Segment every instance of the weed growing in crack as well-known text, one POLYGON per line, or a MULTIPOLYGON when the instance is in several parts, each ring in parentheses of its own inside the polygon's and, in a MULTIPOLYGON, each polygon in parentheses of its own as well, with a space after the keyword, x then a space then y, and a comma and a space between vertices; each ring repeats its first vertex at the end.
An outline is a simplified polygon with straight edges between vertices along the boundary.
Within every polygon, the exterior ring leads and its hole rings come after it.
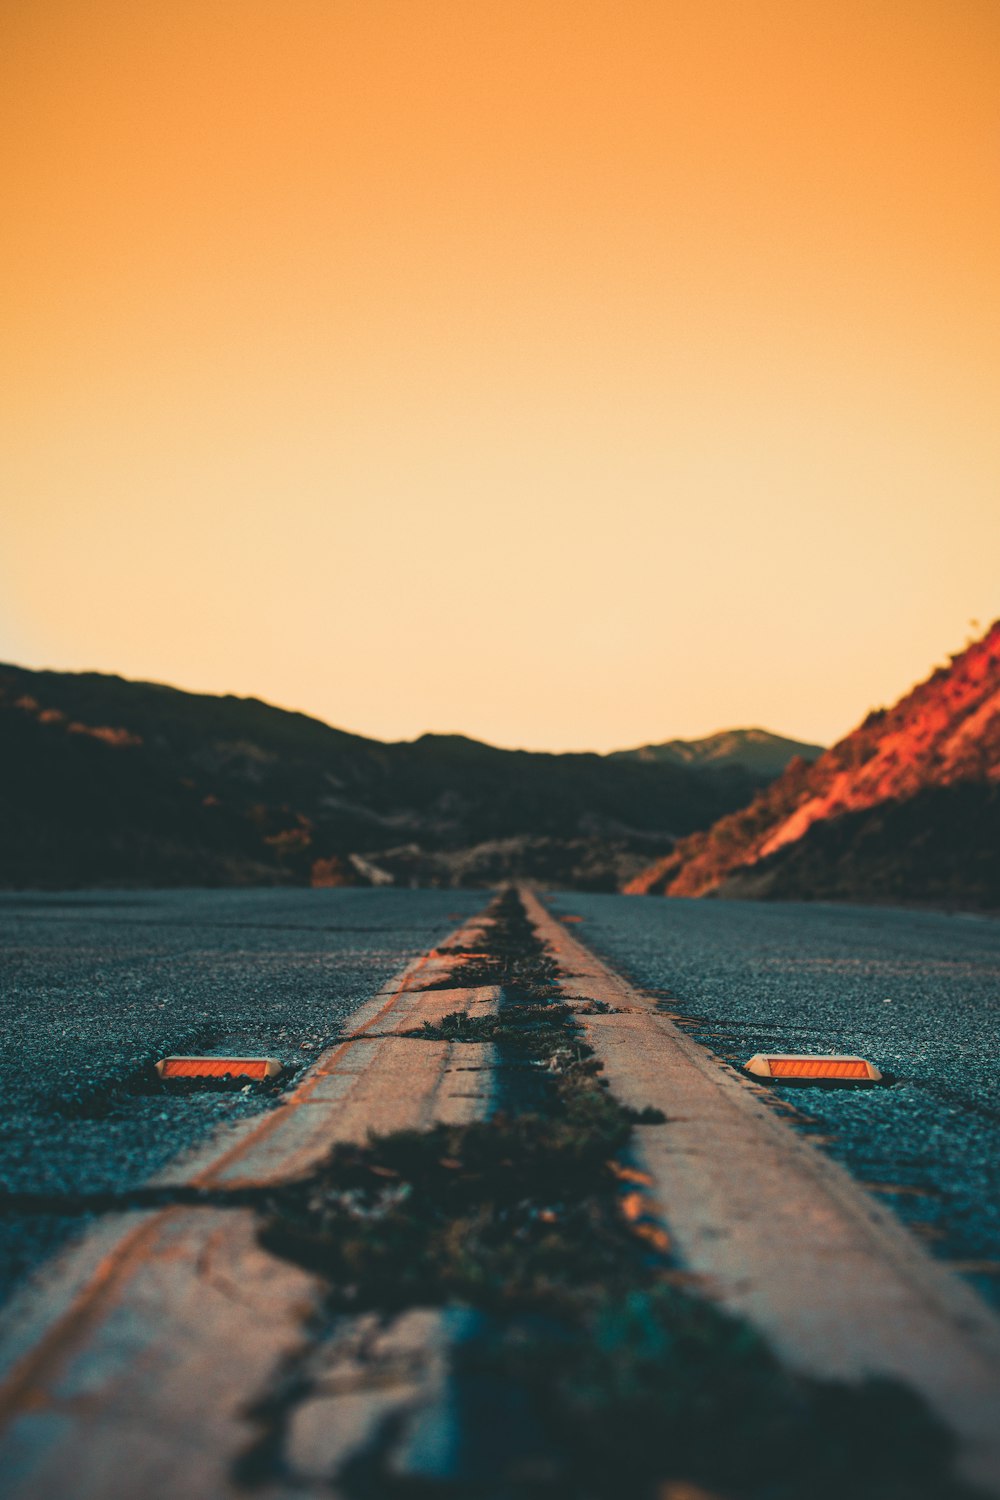
MULTIPOLYGON (((695 1484, 733 1500, 960 1500, 970 1493, 951 1478, 952 1442, 918 1400, 898 1385, 873 1381, 853 1388, 790 1374, 749 1326, 692 1292, 672 1265, 661 1228, 647 1215, 642 1174, 623 1164, 635 1125, 663 1124, 659 1111, 625 1111, 611 1095, 555 986, 556 967, 539 943, 516 896, 509 894, 496 903, 488 957, 474 959, 487 984, 504 984, 504 1002, 497 1016, 469 1018, 458 1011, 414 1035, 436 1040, 494 1042, 502 1054, 535 1066, 545 1081, 542 1106, 529 1113, 501 1115, 489 1123, 391 1134, 361 1146, 341 1146, 313 1176, 269 1195, 261 1231, 264 1246, 323 1276, 331 1314, 467 1302, 489 1315, 490 1334, 456 1353, 460 1378, 485 1378, 522 1393, 544 1424, 552 1452, 544 1471, 531 1480, 502 1470, 469 1485, 406 1481, 372 1453, 338 1478, 338 1487, 359 1500, 448 1495, 490 1500, 654 1500, 671 1480, 695 1484)), ((273 1425, 253 1451, 277 1464, 273 1425)), ((448 983, 470 984, 469 964, 448 983)))

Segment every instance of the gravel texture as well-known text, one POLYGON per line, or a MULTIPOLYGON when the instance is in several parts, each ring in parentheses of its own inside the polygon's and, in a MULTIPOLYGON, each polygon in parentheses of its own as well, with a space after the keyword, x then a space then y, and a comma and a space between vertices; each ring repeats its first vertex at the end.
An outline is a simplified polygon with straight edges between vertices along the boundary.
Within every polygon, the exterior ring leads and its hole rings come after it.
POLYGON ((270 1091, 170 1093, 151 1080, 150 1063, 170 1052, 248 1053, 274 1055, 286 1065, 286 1087, 338 1034, 353 1011, 404 966, 487 904, 484 893, 357 889, 269 890, 55 894, 0 893, 0 1066, 4 1092, 0 1129, 0 1213, 0 1295, 71 1230, 86 1222, 86 1195, 133 1190, 223 1120, 275 1106, 270 1091))
POLYGON ((805 1118, 788 1115, 890 1204, 934 1253, 957 1264, 985 1297, 1000 1304, 1000 924, 991 918, 883 908, 624 897, 571 893, 554 898, 553 910, 582 917, 572 932, 644 988, 660 993, 665 1008, 690 1018, 692 1035, 738 1067, 758 1051, 851 1052, 865 1056, 895 1078, 893 1084, 860 1090, 771 1086, 805 1118))

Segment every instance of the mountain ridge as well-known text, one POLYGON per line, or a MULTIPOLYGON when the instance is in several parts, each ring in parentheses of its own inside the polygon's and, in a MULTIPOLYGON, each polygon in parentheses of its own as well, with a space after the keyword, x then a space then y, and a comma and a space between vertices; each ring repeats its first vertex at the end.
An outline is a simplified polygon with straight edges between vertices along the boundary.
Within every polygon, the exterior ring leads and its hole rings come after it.
POLYGON ((165 684, 133 682, 116 674, 40 671, 0 665, 0 727, 8 770, 0 782, 0 807, 7 835, 0 849, 0 884, 215 883, 278 881, 353 883, 375 880, 488 883, 511 875, 612 890, 675 840, 745 802, 762 781, 736 766, 703 768, 618 761, 591 753, 556 754, 503 750, 457 734, 386 743, 340 730, 308 715, 235 695, 192 694, 165 684))
POLYGON ((665 761, 713 769, 736 764, 753 773, 769 777, 777 776, 796 755, 812 762, 824 752, 824 746, 779 735, 759 727, 725 729, 694 740, 674 739, 662 742, 646 744, 635 749, 612 752, 610 758, 655 761, 665 761))
MULTIPOLYGON (((972 783, 987 786, 1000 780, 1000 621, 996 621, 983 637, 952 657, 890 707, 872 711, 859 726, 811 764, 796 759, 745 808, 723 817, 716 825, 680 840, 674 850, 623 886, 627 893, 701 896, 712 893, 773 894, 780 885, 786 894, 811 894, 808 880, 797 889, 788 878, 791 856, 786 854, 785 879, 779 878, 777 859, 810 836, 815 848, 821 827, 848 815, 867 815, 887 803, 904 805, 926 792, 972 783)), ((856 824, 859 831, 873 828, 870 816, 856 824)), ((886 845, 880 856, 891 861, 892 850, 886 845)))

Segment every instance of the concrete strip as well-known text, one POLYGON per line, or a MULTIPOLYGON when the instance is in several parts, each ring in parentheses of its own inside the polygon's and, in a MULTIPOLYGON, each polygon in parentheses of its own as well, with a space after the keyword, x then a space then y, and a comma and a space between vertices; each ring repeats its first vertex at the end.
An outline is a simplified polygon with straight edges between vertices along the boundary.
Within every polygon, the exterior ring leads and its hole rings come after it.
MULTIPOLYGON (((278 1364, 302 1340, 302 1319, 314 1302, 311 1278, 259 1250, 251 1211, 172 1206, 163 1210, 110 1216, 72 1245, 11 1301, 0 1320, 0 1464, 7 1500, 128 1500, 141 1493, 149 1500, 214 1500, 231 1492, 231 1462, 252 1437, 244 1410, 278 1364)), ((368 1134, 486 1115, 491 1099, 487 1076, 464 1070, 492 1062, 488 1049, 377 1034, 425 977, 434 956, 419 960, 364 1007, 352 1036, 324 1053, 292 1095, 271 1113, 218 1136, 174 1175, 157 1180, 214 1189, 272 1183, 306 1170, 337 1141, 364 1141, 368 1134)), ((465 928, 450 941, 472 948, 465 928)), ((473 935, 481 941, 481 917, 473 935)))
POLYGON ((250 1438, 243 1406, 301 1340, 301 1321, 313 1303, 312 1281, 306 1274, 263 1253, 256 1245, 253 1217, 245 1211, 175 1209, 156 1216, 155 1230, 125 1277, 107 1285, 86 1337, 70 1343, 58 1361, 47 1361, 21 1399, 22 1417, 11 1425, 0 1447, 5 1496, 19 1500, 128 1500, 137 1495, 206 1500, 231 1493, 228 1467, 250 1438))
POLYGON ((417 994, 415 1006, 407 994, 379 1024, 394 1029, 346 1040, 314 1071, 311 1091, 294 1116, 275 1132, 248 1145, 230 1165, 201 1173, 199 1185, 248 1187, 304 1174, 322 1160, 335 1143, 366 1140, 368 1134, 413 1129, 427 1129, 437 1123, 465 1124, 486 1116, 492 1096, 496 1049, 475 1044, 424 1040, 397 1034, 427 1023, 434 1025, 452 1011, 463 1010, 471 1016, 496 1014, 500 991, 493 987, 478 1001, 473 990, 439 990, 417 994))
POLYGON ((445 1481, 453 1479, 462 1444, 450 1397, 452 1352, 476 1327, 476 1316, 463 1307, 415 1308, 384 1318, 373 1313, 343 1320, 328 1341, 315 1351, 304 1372, 309 1384, 309 1397, 295 1408, 285 1440, 283 1458, 289 1481, 266 1494, 269 1500, 301 1495, 329 1496, 331 1483, 353 1457, 380 1444, 388 1433, 387 1465, 396 1479, 445 1481))
POLYGON ((475 988, 448 988, 411 991, 404 995, 393 1009, 392 1016, 384 1019, 381 1025, 381 1034, 400 1034, 426 1025, 439 1026, 447 1015, 458 1012, 473 1018, 487 1018, 498 1014, 502 990, 496 985, 475 988))
POLYGON ((439 1023, 444 1015, 459 1009, 473 1015, 495 1014, 500 1002, 499 988, 421 990, 408 988, 407 979, 424 980, 426 965, 413 965, 391 991, 376 996, 356 1014, 361 1018, 347 1037, 326 1051, 306 1074, 297 1090, 268 1116, 249 1119, 222 1129, 194 1152, 173 1163, 151 1181, 154 1186, 251 1186, 307 1172, 336 1142, 365 1138, 364 1118, 373 1119, 372 1109, 380 1110, 379 1132, 428 1127, 436 1118, 432 1101, 447 1069, 448 1044, 400 1038, 400 1033, 439 1023), (360 1093, 353 1093, 363 1074, 366 1082, 360 1093))
POLYGON ((495 1091, 498 1065, 497 1049, 493 1044, 451 1043, 445 1071, 435 1104, 435 1120, 445 1125, 465 1125, 488 1118, 495 1091))
POLYGON ((277 1130, 248 1143, 235 1159, 223 1162, 199 1177, 198 1185, 209 1187, 248 1188, 303 1175, 316 1166, 335 1144, 351 1141, 364 1142, 370 1133, 384 1134, 400 1130, 425 1128, 435 1120, 438 1094, 445 1076, 449 1050, 449 1043, 381 1036, 376 1041, 342 1044, 326 1071, 315 1076, 310 1094, 277 1130), (358 1048, 365 1048, 363 1057, 355 1056, 358 1048))
POLYGON ((640 1129, 640 1152, 678 1255, 731 1310, 750 1319, 794 1367, 813 1375, 854 1379, 873 1374, 894 1377, 914 1388, 959 1437, 965 1477, 1000 1496, 1000 1322, 970 1289, 924 1251, 914 1238, 842 1168, 776 1115, 760 1088, 736 1073, 656 1011, 653 1000, 636 990, 576 941, 530 892, 522 892, 529 915, 561 966, 563 991, 613 1006, 611 1014, 580 1014, 577 1021, 602 1064, 611 1091, 626 1105, 662 1109, 668 1124, 640 1129))

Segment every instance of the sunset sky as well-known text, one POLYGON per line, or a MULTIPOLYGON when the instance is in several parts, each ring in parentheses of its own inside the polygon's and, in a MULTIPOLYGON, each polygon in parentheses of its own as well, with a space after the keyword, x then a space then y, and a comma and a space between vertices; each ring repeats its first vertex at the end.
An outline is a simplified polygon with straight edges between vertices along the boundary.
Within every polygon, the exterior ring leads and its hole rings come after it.
POLYGON ((750 723, 828 741, 909 686, 1000 612, 1000 5, 990 0, 177 0, 7 0, 1 11, 2 204, 0 658, 36 666, 101 669, 207 690, 253 694, 383 738, 454 729, 509 746, 605 749, 750 723))

